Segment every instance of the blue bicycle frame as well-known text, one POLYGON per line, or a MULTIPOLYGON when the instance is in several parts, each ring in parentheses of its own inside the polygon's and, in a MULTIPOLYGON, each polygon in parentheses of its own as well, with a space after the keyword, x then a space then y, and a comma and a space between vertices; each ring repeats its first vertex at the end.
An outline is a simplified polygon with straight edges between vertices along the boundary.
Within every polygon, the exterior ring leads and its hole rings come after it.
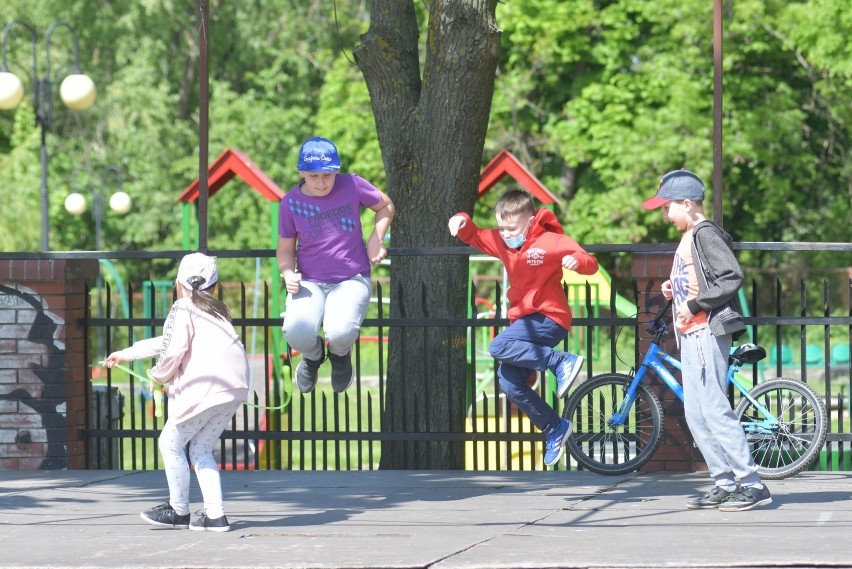
MULTIPOLYGON (((644 380, 649 368, 667 385, 680 401, 684 401, 683 387, 675 378, 666 366, 670 366, 678 371, 682 369, 681 362, 673 356, 662 350, 655 340, 651 345, 628 388, 626 394, 618 410, 608 421, 609 427, 621 427, 627 423, 628 414, 635 402, 638 385, 644 380)), ((728 366, 727 377, 728 383, 734 385, 744 397, 748 399, 761 414, 762 419, 749 421, 743 424, 744 430, 749 433, 771 434, 779 425, 778 419, 766 408, 749 395, 749 389, 734 377, 741 367, 733 362, 728 366)))

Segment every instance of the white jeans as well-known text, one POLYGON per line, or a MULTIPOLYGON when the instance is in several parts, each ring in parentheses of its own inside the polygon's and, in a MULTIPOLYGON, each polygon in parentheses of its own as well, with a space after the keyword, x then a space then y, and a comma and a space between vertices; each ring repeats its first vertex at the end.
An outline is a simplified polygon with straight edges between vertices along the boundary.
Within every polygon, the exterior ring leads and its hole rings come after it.
POLYGON ((185 445, 189 444, 189 460, 193 464, 204 501, 205 512, 209 518, 214 519, 224 515, 221 485, 218 467, 213 452, 218 439, 242 402, 235 401, 212 407, 181 423, 174 423, 170 418, 166 423, 159 438, 159 448, 162 455, 170 494, 170 503, 178 515, 189 515, 190 474, 185 445))
POLYGON ((303 357, 316 361, 321 360, 323 355, 322 340, 319 335, 321 325, 329 348, 329 352, 339 356, 348 354, 360 334, 360 327, 365 317, 371 293, 371 285, 369 279, 359 275, 350 279, 336 284, 328 284, 302 281, 299 292, 288 294, 283 327, 283 331, 290 346, 302 353, 303 357))

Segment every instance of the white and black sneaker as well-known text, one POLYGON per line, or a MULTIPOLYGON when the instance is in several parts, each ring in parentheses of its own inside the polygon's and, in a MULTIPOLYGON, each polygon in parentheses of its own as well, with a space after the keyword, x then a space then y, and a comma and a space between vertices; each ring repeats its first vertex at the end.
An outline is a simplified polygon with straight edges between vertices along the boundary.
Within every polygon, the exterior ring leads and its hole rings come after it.
POLYGON ((169 527, 175 529, 188 529, 191 515, 179 515, 168 502, 140 513, 140 517, 147 522, 153 525, 161 527, 169 527))
POLYGON ((712 490, 704 495, 692 498, 687 501, 687 507, 691 509, 700 509, 717 508, 728 498, 735 493, 736 489, 732 492, 718 486, 714 486, 712 490))
POLYGON ((744 511, 770 504, 772 501, 771 493, 765 485, 760 488, 750 487, 742 487, 724 500, 719 506, 719 511, 729 512, 744 511))
POLYGON ((218 518, 212 519, 207 516, 206 513, 201 513, 200 516, 195 519, 189 527, 190 530, 195 531, 203 531, 226 532, 230 530, 230 526, 225 514, 218 518))

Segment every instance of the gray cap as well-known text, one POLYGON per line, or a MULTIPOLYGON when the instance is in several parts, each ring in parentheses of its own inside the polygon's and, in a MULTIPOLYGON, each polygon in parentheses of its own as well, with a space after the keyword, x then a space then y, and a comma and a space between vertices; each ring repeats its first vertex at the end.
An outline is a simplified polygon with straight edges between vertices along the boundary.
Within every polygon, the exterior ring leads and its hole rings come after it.
POLYGON ((649 210, 655 209, 662 206, 671 201, 678 201, 687 199, 696 201, 704 199, 704 185, 701 179, 694 173, 684 169, 667 172, 662 178, 655 196, 642 203, 644 209, 649 210))

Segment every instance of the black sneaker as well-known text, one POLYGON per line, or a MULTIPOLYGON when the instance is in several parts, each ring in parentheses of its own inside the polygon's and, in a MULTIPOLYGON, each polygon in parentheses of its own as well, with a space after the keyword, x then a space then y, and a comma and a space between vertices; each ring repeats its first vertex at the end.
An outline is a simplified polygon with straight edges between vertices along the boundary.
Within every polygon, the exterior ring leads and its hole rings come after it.
POLYGON ((748 487, 742 487, 735 492, 721 503, 718 510, 728 512, 745 511, 772 503, 771 494, 767 487, 763 486, 762 488, 748 487))
POLYGON ((147 522, 153 525, 161 527, 170 527, 176 529, 185 529, 189 527, 190 518, 190 514, 182 515, 177 514, 170 504, 167 502, 140 513, 140 517, 147 522))
POLYGON ((335 393, 342 393, 351 386, 354 378, 353 369, 350 350, 350 352, 343 356, 339 356, 329 352, 328 357, 331 362, 332 369, 331 374, 331 381, 333 389, 335 393))
POLYGON ((686 506, 691 509, 695 509, 718 508, 723 501, 736 492, 737 491, 728 491, 718 486, 714 486, 714 488, 709 492, 701 496, 689 499, 686 506))
POLYGON ((323 359, 316 361, 303 357, 296 370, 296 382, 298 387, 301 392, 307 394, 314 390, 318 380, 318 373, 320 365, 323 363, 323 359))
POLYGON ((226 532, 230 530, 230 526, 225 515, 214 519, 207 517, 206 513, 201 513, 200 516, 195 519, 189 527, 190 530, 195 531, 203 531, 226 532))

